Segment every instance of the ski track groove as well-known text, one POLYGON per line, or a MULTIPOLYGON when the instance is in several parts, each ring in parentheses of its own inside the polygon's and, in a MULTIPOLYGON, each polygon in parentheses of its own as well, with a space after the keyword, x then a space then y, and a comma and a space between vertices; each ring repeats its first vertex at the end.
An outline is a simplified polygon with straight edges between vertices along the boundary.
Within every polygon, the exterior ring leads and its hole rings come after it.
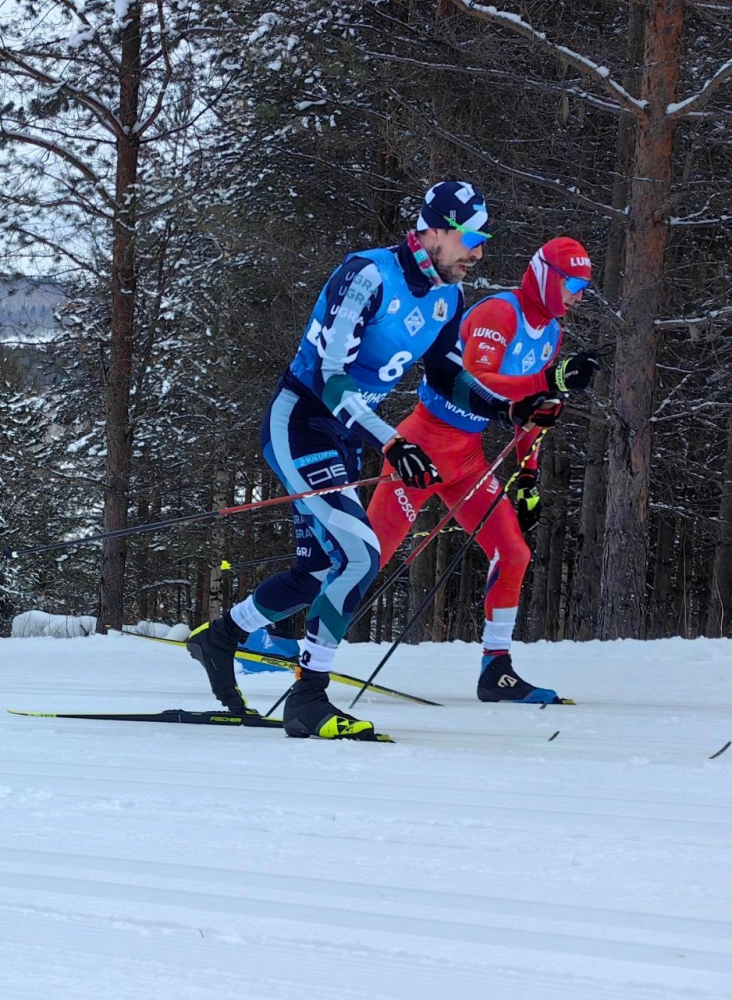
MULTIPOLYGON (((510 964, 505 954, 451 949, 437 944, 429 956, 385 940, 339 947, 338 940, 299 940, 291 934, 277 938, 276 929, 269 925, 264 935, 255 924, 248 925, 246 936, 210 928, 203 922, 190 927, 167 921, 138 923, 111 919, 81 917, 72 922, 67 915, 28 906, 22 914, 0 905, 0 953, 6 970, 15 959, 26 982, 30 964, 37 970, 27 994, 14 992, 13 1000, 38 1000, 39 995, 52 996, 53 1000, 120 1000, 119 983, 125 981, 124 1000, 211 1000, 214 981, 216 1000, 272 1000, 272 996, 301 996, 303 981, 319 981, 317 995, 325 1000, 420 1000, 428 996, 457 996, 464 1000, 484 1000, 489 989, 501 997, 530 994, 546 1000, 617 1000, 617 985, 606 981, 596 962, 579 960, 561 970, 562 955, 554 960, 538 955, 534 968, 510 964), (77 974, 66 990, 56 975, 48 993, 42 975, 54 976, 52 970, 69 966, 70 958, 77 974), (325 966, 336 984, 319 983, 325 966), (202 957, 213 978, 201 981, 202 957), (283 946, 287 949, 289 963, 281 963, 283 946), (88 967, 88 975, 79 974, 79 967, 88 967), (41 938, 44 945, 28 943, 41 938)), ((664 986, 642 980, 644 969, 617 963, 613 967, 623 970, 625 1000, 727 1000, 723 976, 705 977, 705 991, 700 990, 698 974, 675 969, 664 986)))
MULTIPOLYGON (((242 897, 180 889, 154 888, 154 903, 166 907, 261 920, 292 921, 313 926, 336 927, 360 934, 373 932, 480 945, 484 947, 527 950, 525 938, 514 927, 504 928, 492 918, 472 924, 461 920, 419 916, 413 913, 405 915, 354 908, 351 896, 343 907, 317 905, 289 900, 281 901, 262 898, 263 894, 242 897)), ((732 952, 674 944, 670 945, 593 937, 586 933, 570 933, 548 930, 531 930, 531 951, 556 952, 593 958, 732 975, 732 952)), ((82 897, 97 900, 151 905, 151 890, 148 886, 48 875, 19 874, 0 872, 0 884, 7 890, 17 890, 25 894, 35 891, 45 894, 82 897)), ((726 940, 727 949, 732 949, 732 941, 726 940)))
MULTIPOLYGON (((605 685, 594 688, 576 707, 476 709, 475 698, 459 698, 442 671, 428 696, 445 704, 441 711, 366 695, 381 729, 396 735, 396 747, 331 746, 313 741, 294 750, 280 732, 207 730, 203 728, 4 717, 0 778, 0 1000, 285 1000, 314 993, 322 1000, 487 1000, 729 1000, 732 995, 732 909, 727 892, 732 871, 732 803, 728 795, 732 753, 707 761, 732 735, 732 704, 697 705, 672 683, 659 704, 650 680, 637 702, 608 670, 605 685)), ((199 709, 202 687, 177 667, 160 675, 131 662, 132 673, 104 674, 106 708, 147 711, 154 701, 199 709)), ((66 671, 61 701, 99 707, 100 690, 66 671)), ((27 677, 26 663, 13 688, 14 701, 50 703, 49 686, 27 677)), ((263 711, 280 692, 253 678, 252 699, 263 711)), ((38 672, 55 685, 59 663, 47 663, 49 644, 39 648, 38 672)), ((466 696, 475 680, 457 661, 455 657, 466 696)), ((729 692, 720 650, 721 695, 729 692)), ((639 676, 635 663, 622 683, 635 684, 639 676)), ((342 701, 354 690, 333 685, 342 701)))
POLYGON ((15 763, 12 769, 0 763, 0 779, 7 795, 21 788, 25 791, 30 787, 53 792, 68 789, 72 792, 65 798, 78 801, 98 799, 100 792, 108 802, 115 795, 134 792, 136 801, 150 800, 154 789, 163 789, 165 794, 154 797, 158 808, 162 800, 179 803, 194 791, 199 802, 218 802, 221 789, 255 797, 259 806, 286 798, 289 807, 296 802, 311 806, 317 789, 327 780, 330 803, 336 799, 344 809, 356 805, 362 813, 368 812, 364 802, 378 801, 380 808, 391 807, 398 812, 397 820, 423 821, 431 825, 445 825, 445 820, 435 816, 435 806, 455 810, 462 825, 467 821, 488 826, 500 825, 498 821, 543 820, 546 825, 557 824, 564 828, 570 820, 574 831, 602 824, 605 834, 615 837, 636 833, 639 825, 664 827, 664 841, 671 827, 676 833, 703 834, 701 846, 717 839, 727 844, 731 807, 716 805, 697 806, 690 818, 688 804, 651 803, 624 799, 596 800, 592 807, 580 810, 564 796, 543 800, 540 806, 527 803, 524 794, 486 790, 478 800, 465 790, 443 789, 438 803, 433 796, 427 797, 405 793, 410 786, 384 786, 362 782, 357 785, 338 779, 325 778, 310 782, 312 789, 307 790, 307 778, 291 782, 278 777, 208 774, 187 772, 185 781, 174 781, 169 774, 143 769, 138 777, 127 779, 119 776, 130 768, 99 765, 62 765, 15 763), (89 776, 90 769, 119 773, 103 777, 89 776), (140 793, 141 785, 152 790, 149 796, 140 793), (612 830, 606 830, 608 818, 613 820, 612 830))
MULTIPOLYGON (((91 879, 91 872, 107 875, 119 873, 137 878, 189 880, 242 888, 250 892, 318 894, 336 898, 349 898, 424 908, 466 910, 480 914, 516 916, 664 933, 684 933, 705 938, 716 937, 728 943, 732 942, 732 920, 713 920, 620 910, 462 893, 415 889, 386 885, 308 877, 188 864, 134 860, 125 858, 6 848, 0 847, 0 865, 28 866, 52 869, 56 867, 86 870, 81 880, 91 879)), ((4 872, 0 866, 0 879, 4 872)))
MULTIPOLYGON (((349 798, 376 800, 382 802, 433 804, 434 796, 425 797, 422 785, 392 781, 388 783, 364 780, 350 781, 324 773, 316 779, 303 778, 283 779, 279 773, 257 773, 250 770, 245 775, 235 772, 224 775, 204 769, 195 769, 186 761, 185 781, 171 779, 180 777, 180 768, 170 769, 135 764, 131 762, 108 764, 87 763, 76 764, 47 760, 12 758, 6 756, 0 763, 0 775, 10 778, 37 777, 62 780, 67 779, 100 780, 107 789, 111 778, 117 784, 138 783, 185 788, 211 790, 231 789, 236 791, 288 796, 298 790, 311 797, 321 794, 322 784, 327 781, 329 793, 349 798), (139 772, 139 777, 125 779, 120 776, 132 771, 139 772), (91 777, 89 771, 101 772, 98 779, 91 777), (413 796, 405 800, 405 793, 413 796)), ((686 800, 676 803, 664 799, 649 803, 647 797, 616 796, 556 793, 548 801, 545 792, 491 790, 489 783, 477 788, 433 784, 429 791, 439 792, 441 804, 462 807, 483 807, 496 805, 495 798, 523 803, 528 798, 542 799, 543 811, 565 814, 568 804, 593 802, 593 815, 617 817, 617 805, 629 803, 637 807, 641 816, 651 809, 658 810, 658 815, 648 817, 665 821, 676 817, 664 814, 665 810, 683 812, 685 821, 691 808, 715 814, 713 818, 705 814, 698 822, 729 823, 732 818, 732 805, 722 802, 713 804, 686 800), (481 799, 467 802, 464 797, 476 792, 480 793, 481 799)))

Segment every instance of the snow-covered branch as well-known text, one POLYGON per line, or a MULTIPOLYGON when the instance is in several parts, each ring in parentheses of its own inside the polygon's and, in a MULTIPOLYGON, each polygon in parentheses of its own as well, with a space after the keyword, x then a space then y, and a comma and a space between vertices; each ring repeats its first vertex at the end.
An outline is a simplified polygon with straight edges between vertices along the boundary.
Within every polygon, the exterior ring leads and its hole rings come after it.
POLYGON ((732 221, 732 215, 723 215, 716 217, 698 217, 693 215, 688 217, 682 218, 674 217, 669 220, 670 225, 676 227, 694 227, 698 228, 711 227, 727 223, 732 221))
POLYGON ((501 25, 528 39, 538 47, 573 66, 583 75, 591 78, 608 93, 627 111, 638 117, 644 115, 647 102, 635 98, 617 81, 611 77, 609 69, 567 47, 556 43, 547 38, 546 33, 538 31, 516 14, 479 3, 474 0, 452 0, 453 4, 464 12, 483 20, 501 25))
POLYGON ((464 139, 443 129, 435 121, 424 120, 425 125, 438 135, 465 150, 484 162, 489 164, 498 172, 524 182, 558 192, 566 198, 583 205, 607 217, 626 218, 626 213, 607 204, 599 202, 585 195, 577 188, 532 172, 512 167, 504 163, 488 152, 481 149, 464 139))
POLYGON ((139 126, 137 135, 141 135, 150 128, 162 111, 164 100, 173 76, 173 68, 166 33, 165 14, 160 0, 158 1, 157 9, 160 34, 161 53, 164 61, 165 69, 164 77, 160 86, 154 108, 144 121, 139 126))
POLYGON ((52 153, 67 163, 75 169, 87 180, 95 186, 104 202, 111 211, 115 211, 114 199, 105 191, 100 178, 86 163, 71 152, 59 144, 28 133, 8 129, 0 123, 0 138, 33 146, 44 149, 52 153))
POLYGON ((36 231, 27 230, 22 224, 12 228, 13 233, 25 237, 31 242, 49 248, 54 255, 67 258, 82 271, 92 274, 99 280, 103 280, 104 276, 94 265, 90 260, 80 257, 69 249, 68 245, 49 238, 36 231))
POLYGON ((93 112, 101 125, 118 138, 124 138, 124 131, 118 119, 111 110, 91 95, 46 73, 22 59, 15 52, 0 46, 0 59, 5 59, 20 69, 23 74, 83 105, 93 112))
POLYGON ((658 329, 681 329, 685 327, 701 326, 707 324, 711 325, 721 320, 732 319, 732 305, 715 310, 711 310, 705 314, 699 316, 668 319, 655 321, 654 326, 658 329))
POLYGON ((562 93, 579 98, 592 106, 611 113, 629 113, 627 109, 614 101, 604 100, 577 86, 572 82, 558 83, 521 76, 502 70, 478 66, 458 66, 448 63, 442 64, 430 61, 388 53, 383 53, 372 51, 364 51, 364 55, 369 58, 421 67, 431 71, 443 70, 452 73, 457 72, 476 77, 484 77, 490 80, 504 80, 509 84, 516 84, 548 92, 562 93))
POLYGON ((695 110, 710 97, 715 90, 732 77, 732 58, 719 67, 715 73, 706 81, 699 91, 682 101, 667 105, 666 114, 672 119, 683 117, 695 110))
POLYGON ((115 71, 119 70, 120 63, 114 54, 104 42, 88 17, 82 5, 81 6, 73 0, 58 0, 60 5, 68 10, 71 15, 79 19, 93 38, 94 45, 103 53, 110 65, 115 71))

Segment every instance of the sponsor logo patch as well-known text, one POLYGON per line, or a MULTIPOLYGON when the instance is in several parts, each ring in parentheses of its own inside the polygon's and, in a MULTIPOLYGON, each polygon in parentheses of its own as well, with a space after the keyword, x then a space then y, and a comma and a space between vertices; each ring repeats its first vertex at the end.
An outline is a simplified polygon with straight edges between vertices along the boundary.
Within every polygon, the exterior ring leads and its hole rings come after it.
POLYGON ((405 493, 403 488, 399 488, 395 490, 395 495, 407 520, 411 523, 415 521, 417 515, 415 510, 405 493))
POLYGON ((524 356, 521 363, 522 373, 526 373, 536 362, 536 358, 533 348, 528 354, 524 356))
POLYGON ((389 304, 387 308, 387 313, 394 314, 398 312, 401 304, 399 299, 396 297, 394 297, 389 304))
POLYGON ((488 328, 478 327, 473 332, 473 336, 494 341, 505 347, 507 346, 507 342, 504 336, 499 332, 488 328))
POLYGON ((425 324, 425 320, 421 312, 417 306, 404 318, 404 323, 411 337, 414 336, 422 329, 425 324))
POLYGON ((443 298, 439 298, 435 304, 432 315, 433 320, 443 321, 447 318, 448 310, 448 306, 446 300, 443 298))

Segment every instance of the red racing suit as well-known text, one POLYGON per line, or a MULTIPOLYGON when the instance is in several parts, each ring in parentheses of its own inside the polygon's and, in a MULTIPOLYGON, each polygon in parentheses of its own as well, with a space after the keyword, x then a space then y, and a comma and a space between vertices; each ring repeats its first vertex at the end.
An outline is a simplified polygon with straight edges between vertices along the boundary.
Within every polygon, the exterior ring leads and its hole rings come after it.
MULTIPOLYGON (((379 484, 368 508, 368 518, 381 543, 381 567, 388 562, 412 526, 421 507, 436 493, 450 510, 485 474, 489 466, 483 451, 481 433, 488 421, 441 399, 422 382, 419 405, 396 429, 407 440, 420 445, 435 463, 444 482, 424 490, 410 489, 397 480, 379 484)), ((513 401, 536 393, 549 392, 544 370, 554 361, 561 343, 561 329, 557 320, 547 314, 535 284, 528 271, 520 289, 481 300, 465 314, 456 351, 461 352, 464 368, 495 393, 513 401)), ((504 495, 476 538, 490 562, 485 597, 486 628, 483 638, 487 649, 509 649, 522 582, 530 559, 530 550, 523 538, 512 502, 504 495)), ((467 532, 473 532, 500 487, 493 475, 458 511, 454 517, 467 532)), ((539 432, 536 428, 526 433, 516 429, 516 452, 518 462, 525 456, 539 432)), ((528 460, 526 468, 537 468, 538 451, 528 460)), ((383 472, 393 471, 387 461, 383 472)))

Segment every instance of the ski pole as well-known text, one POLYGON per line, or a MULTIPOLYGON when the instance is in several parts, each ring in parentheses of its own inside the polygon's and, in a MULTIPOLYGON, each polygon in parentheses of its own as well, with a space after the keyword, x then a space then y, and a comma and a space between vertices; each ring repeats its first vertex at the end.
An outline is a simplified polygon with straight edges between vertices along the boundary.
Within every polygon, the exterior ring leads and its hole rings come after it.
POLYGON ((392 477, 390 475, 374 477, 359 481, 292 494, 196 514, 182 516, 90 536, 54 543, 49 545, 29 547, 15 551, 8 546, 3 547, 2 554, 5 559, 19 558, 26 555, 33 555, 79 545, 151 531, 160 530, 181 524, 204 520, 282 504, 335 492, 377 484, 392 477))
POLYGON ((543 427, 516 470, 506 483, 499 491, 473 531, 461 546, 444 571, 425 597, 417 610, 352 701, 349 708, 353 708, 365 691, 415 624, 424 610, 442 589, 453 571, 462 560, 476 537, 508 490, 520 474, 529 459, 537 449, 548 429, 543 427))
POLYGON ((359 610, 349 625, 349 630, 357 624, 385 591, 392 585, 405 569, 409 567, 444 527, 490 478, 523 435, 523 431, 518 438, 509 442, 502 450, 485 473, 480 478, 457 502, 442 518, 432 530, 426 533, 423 539, 398 567, 393 572, 376 592, 368 603, 359 610))
MULTIPOLYGON (((459 510, 484 484, 493 474, 526 431, 524 430, 519 437, 509 442, 502 450, 485 473, 480 478, 458 501, 443 517, 431 531, 426 533, 424 538, 379 588, 368 603, 360 609, 349 624, 349 631, 374 605, 379 598, 430 543, 440 532, 448 521, 453 518, 459 510)), ((295 685, 291 685, 269 709, 264 717, 269 717, 289 695, 295 685)))
POLYGON ((237 572, 244 568, 296 559, 296 553, 292 552, 284 555, 265 557, 258 559, 251 559, 246 561, 233 564, 227 560, 223 560, 219 567, 222 571, 237 572))

